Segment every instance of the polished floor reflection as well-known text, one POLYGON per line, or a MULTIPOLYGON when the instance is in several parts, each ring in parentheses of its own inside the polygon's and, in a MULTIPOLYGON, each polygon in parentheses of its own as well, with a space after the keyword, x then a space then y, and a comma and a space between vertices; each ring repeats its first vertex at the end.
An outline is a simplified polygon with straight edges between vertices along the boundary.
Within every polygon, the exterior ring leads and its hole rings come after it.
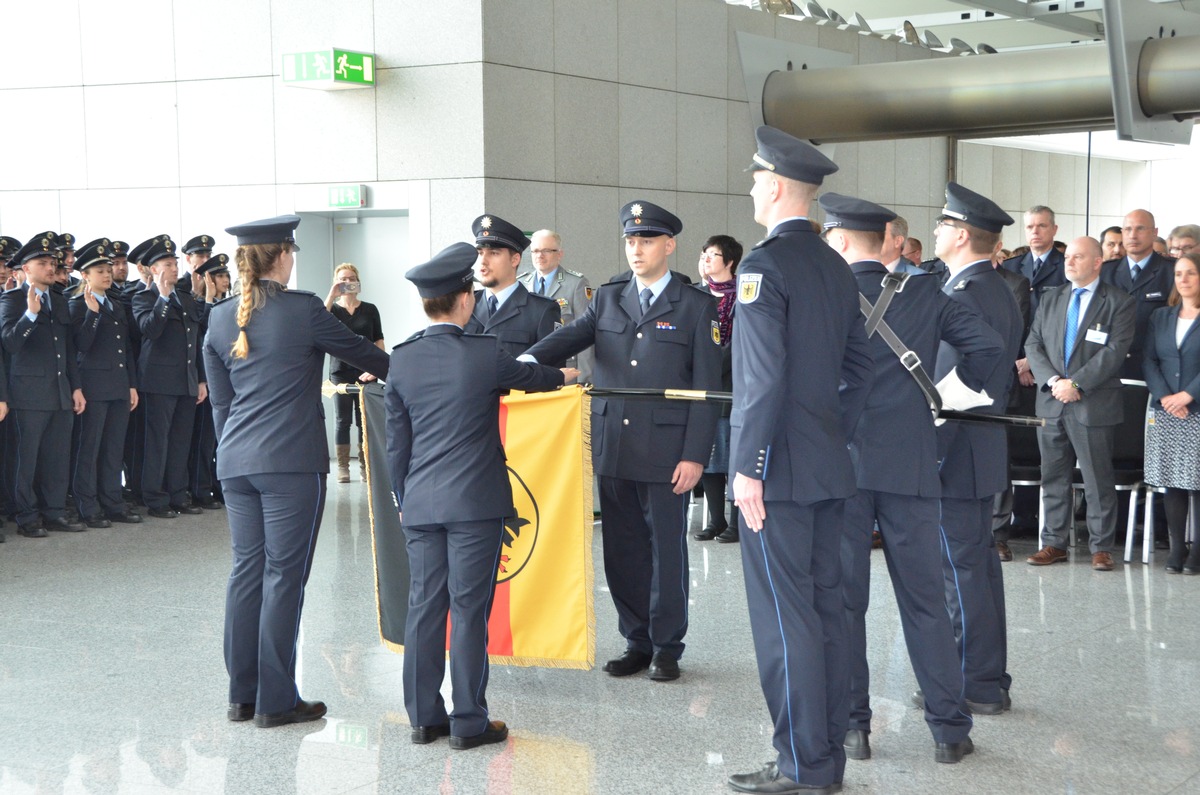
MULTIPOLYGON (((488 696, 494 717, 508 721, 513 733, 506 744, 453 753, 445 743, 411 746, 401 692, 401 658, 380 646, 375 620, 372 553, 363 486, 333 484, 307 597, 299 662, 303 696, 326 700, 330 717, 314 724, 266 730, 225 721, 226 682, 221 653, 223 590, 230 560, 223 512, 35 540, 13 537, 0 547, 0 793, 490 793, 720 793, 728 774, 753 769, 772 756, 748 631, 738 546, 691 541, 692 612, 681 681, 663 684, 581 671, 494 667, 488 696)), ((957 766, 937 765, 921 713, 907 707, 913 681, 880 553, 874 554, 870 647, 874 695, 873 760, 848 763, 845 791, 892 793, 1200 793, 1200 577, 1166 576, 1161 553, 1153 566, 1119 565, 1116 573, 1093 573, 1084 547, 1069 564, 1037 569, 1020 562, 1034 547, 1030 540, 1013 542, 1018 563, 1006 564, 1013 712, 975 721, 976 753, 957 766)), ((599 662, 621 650, 611 602, 603 591, 597 600, 599 662)))

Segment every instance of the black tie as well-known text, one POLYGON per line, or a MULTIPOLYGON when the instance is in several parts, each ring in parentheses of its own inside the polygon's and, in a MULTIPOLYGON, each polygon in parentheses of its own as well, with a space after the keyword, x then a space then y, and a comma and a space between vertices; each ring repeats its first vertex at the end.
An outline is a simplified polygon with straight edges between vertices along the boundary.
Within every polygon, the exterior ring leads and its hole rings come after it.
POLYGON ((537 295, 545 295, 545 278, 542 276, 538 276, 536 285, 535 289, 537 295))
POLYGON ((1134 263, 1131 268, 1131 282, 1136 282, 1139 276, 1142 269, 1140 265, 1134 263))
POLYGON ((1039 257, 1035 259, 1031 276, 1031 280, 1035 279, 1043 263, 1043 259, 1039 257))
POLYGON ((640 300, 639 302, 642 316, 644 316, 650 307, 653 294, 650 288, 644 288, 640 293, 640 300))
POLYGON ((498 301, 495 295, 487 295, 487 304, 489 312, 489 316, 493 316, 496 314, 498 307, 498 301))

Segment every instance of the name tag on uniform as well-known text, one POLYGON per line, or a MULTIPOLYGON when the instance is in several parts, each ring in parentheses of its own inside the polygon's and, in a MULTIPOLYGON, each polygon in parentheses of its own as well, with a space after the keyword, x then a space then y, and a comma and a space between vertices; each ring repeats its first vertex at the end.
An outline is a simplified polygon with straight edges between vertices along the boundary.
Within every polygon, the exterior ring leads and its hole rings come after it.
POLYGON ((1093 328, 1094 329, 1088 329, 1085 336, 1085 340, 1088 342, 1104 345, 1106 344, 1109 336, 1108 332, 1093 328))
POLYGON ((1152 292, 1145 294, 1145 300, 1163 300, 1163 292, 1152 292))

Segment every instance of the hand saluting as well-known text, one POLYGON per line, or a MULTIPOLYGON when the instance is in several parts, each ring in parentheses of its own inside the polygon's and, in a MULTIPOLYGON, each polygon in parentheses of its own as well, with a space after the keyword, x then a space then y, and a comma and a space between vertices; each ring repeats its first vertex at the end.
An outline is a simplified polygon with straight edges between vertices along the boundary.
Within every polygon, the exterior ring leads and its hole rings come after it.
POLYGON ((99 304, 90 286, 90 285, 84 285, 83 294, 85 303, 88 309, 93 312, 99 312, 99 304))
POLYGON ((27 308, 30 313, 36 315, 40 313, 42 304, 40 297, 32 284, 29 284, 27 294, 27 308))

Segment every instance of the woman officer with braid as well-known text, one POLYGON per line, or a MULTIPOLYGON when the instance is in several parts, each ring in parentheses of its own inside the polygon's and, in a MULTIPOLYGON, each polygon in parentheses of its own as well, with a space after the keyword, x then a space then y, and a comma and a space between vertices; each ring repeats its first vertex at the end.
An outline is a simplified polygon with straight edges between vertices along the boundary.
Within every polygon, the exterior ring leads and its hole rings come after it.
POLYGON ((262 728, 320 719, 327 710, 322 702, 301 700, 295 681, 296 644, 303 598, 324 505, 329 459, 320 387, 324 354, 329 354, 384 379, 388 369, 388 355, 338 321, 313 293, 285 289, 294 266, 294 232, 301 219, 293 214, 226 228, 239 242, 235 257, 241 288, 240 295, 212 306, 204 348, 218 444, 217 474, 224 492, 232 538, 233 568, 228 582, 224 648, 230 683, 228 718, 236 722, 251 719, 262 728))

